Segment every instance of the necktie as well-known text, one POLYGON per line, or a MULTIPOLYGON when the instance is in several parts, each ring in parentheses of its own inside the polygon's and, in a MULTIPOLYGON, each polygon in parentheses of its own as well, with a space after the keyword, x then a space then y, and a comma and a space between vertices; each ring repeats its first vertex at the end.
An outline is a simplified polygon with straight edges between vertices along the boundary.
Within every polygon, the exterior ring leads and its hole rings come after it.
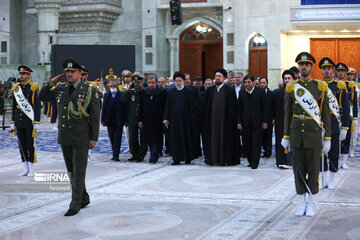
POLYGON ((71 95, 74 90, 75 89, 73 85, 70 85, 69 88, 69 96, 71 96, 71 95))

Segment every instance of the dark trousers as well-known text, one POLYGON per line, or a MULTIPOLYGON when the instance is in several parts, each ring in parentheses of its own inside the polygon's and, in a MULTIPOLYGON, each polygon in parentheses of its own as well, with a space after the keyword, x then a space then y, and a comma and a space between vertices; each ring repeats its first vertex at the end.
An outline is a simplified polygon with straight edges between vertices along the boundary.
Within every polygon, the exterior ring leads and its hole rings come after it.
POLYGON ((168 129, 164 127, 163 131, 165 140, 164 139, 165 143, 165 149, 166 147, 165 152, 165 153, 170 154, 170 150, 169 137, 169 131, 168 129))
MULTIPOLYGON (((325 155, 324 158, 324 171, 328 171, 329 170, 332 172, 337 172, 338 170, 339 149, 339 134, 332 134, 331 137, 331 147, 329 153, 328 151, 328 156, 325 155)), ((322 171, 322 159, 320 159, 320 171, 322 171)))
POLYGON ((50 112, 50 123, 56 123, 57 115, 57 105, 55 101, 51 101, 50 103, 51 107, 50 112))
POLYGON ((237 146, 238 154, 239 158, 241 158, 244 152, 244 139, 242 131, 238 130, 237 135, 237 136, 239 139, 238 144, 237 142, 237 146))
POLYGON ((150 151, 150 157, 149 162, 153 162, 158 160, 161 149, 162 143, 162 141, 158 140, 160 141, 149 143, 148 144, 150 151))
POLYGON ((71 176, 72 198, 69 208, 75 210, 79 211, 82 203, 83 204, 90 202, 89 196, 86 191, 85 182, 86 171, 88 156, 88 152, 89 148, 88 143, 80 145, 61 145, 62 150, 67 170, 71 174, 71 176))
POLYGON ((351 133, 352 120, 350 120, 349 129, 347 132, 346 138, 341 143, 341 154, 349 154, 350 150, 351 133))
POLYGON ((290 154, 286 154, 285 151, 285 150, 281 144, 281 141, 283 137, 283 129, 276 129, 275 127, 275 145, 276 163, 277 167, 279 167, 279 165, 292 165, 290 154))
POLYGON ((147 144, 145 143, 143 133, 138 126, 133 125, 129 125, 128 130, 129 128, 129 146, 130 152, 135 160, 139 161, 143 161, 143 160, 146 155, 147 151, 147 144), (140 136, 140 145, 139 142, 139 134, 140 136))
POLYGON ((262 133, 262 128, 257 126, 257 127, 252 126, 252 125, 251 121, 246 128, 244 130, 244 138, 245 142, 247 159, 251 168, 255 169, 258 167, 261 153, 262 133))
POLYGON ((305 148, 301 147, 299 148, 291 146, 291 150, 294 157, 293 171, 294 173, 295 185, 297 194, 304 194, 308 191, 304 182, 308 185, 312 194, 318 193, 319 189, 319 179, 320 161, 318 161, 321 155, 321 147, 315 148, 305 148))
POLYGON ((32 137, 33 127, 28 127, 30 128, 17 128, 16 131, 18 137, 19 143, 19 148, 22 161, 22 162, 26 161, 30 162, 35 163, 35 155, 34 138, 32 137))
POLYGON ((111 144, 112 148, 113 156, 114 159, 118 159, 119 157, 121 145, 122 136, 123 126, 107 126, 108 134, 111 144))
POLYGON ((268 128, 264 130, 261 131, 263 131, 263 135, 262 144, 264 151, 264 156, 267 157, 271 157, 272 153, 272 138, 273 128, 273 124, 269 123, 268 124, 268 128))

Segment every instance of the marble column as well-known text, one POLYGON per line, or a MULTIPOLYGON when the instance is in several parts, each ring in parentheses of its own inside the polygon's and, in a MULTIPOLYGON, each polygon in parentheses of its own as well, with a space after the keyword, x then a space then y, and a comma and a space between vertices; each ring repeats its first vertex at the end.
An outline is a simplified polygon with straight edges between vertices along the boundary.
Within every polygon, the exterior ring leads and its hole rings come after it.
POLYGON ((168 40, 170 44, 170 76, 173 76, 175 67, 175 43, 177 39, 175 38, 168 38, 168 40))
POLYGON ((57 33, 59 29, 59 11, 61 6, 62 0, 34 0, 33 2, 36 7, 37 11, 38 27, 38 60, 40 64, 49 65, 50 61, 51 45, 57 43, 57 33))

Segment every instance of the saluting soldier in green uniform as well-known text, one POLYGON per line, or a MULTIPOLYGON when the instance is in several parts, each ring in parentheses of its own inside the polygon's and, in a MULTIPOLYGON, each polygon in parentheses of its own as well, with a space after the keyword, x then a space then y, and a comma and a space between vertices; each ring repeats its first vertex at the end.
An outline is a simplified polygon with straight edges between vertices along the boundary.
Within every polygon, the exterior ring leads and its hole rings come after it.
POLYGON ((311 76, 313 65, 316 62, 312 55, 306 52, 302 52, 297 56, 295 61, 298 63, 301 76, 301 79, 289 82, 286 87, 285 103, 284 110, 284 137, 282 141, 283 147, 291 152, 294 161, 293 170, 294 174, 296 191, 299 196, 300 202, 300 208, 294 215, 300 215, 313 216, 314 212, 312 206, 313 200, 311 194, 316 194, 319 190, 319 174, 320 164, 319 160, 321 153, 326 154, 329 152, 331 144, 331 121, 328 94, 328 86, 324 81, 313 79, 311 76), (310 191, 307 204, 306 203, 306 192, 310 191), (322 135, 324 129, 324 140, 322 135))
POLYGON ((42 100, 56 100, 58 107, 58 142, 61 146, 67 170, 71 175, 72 199, 69 209, 64 216, 71 216, 77 214, 79 210, 90 203, 90 199, 85 187, 85 179, 88 155, 88 150, 94 148, 98 139, 100 114, 99 97, 95 88, 81 81, 81 65, 71 58, 64 61, 63 66, 68 83, 60 85, 52 89, 51 88, 64 77, 64 73, 54 78, 45 86, 40 90, 39 97, 42 100))
POLYGON ((122 101, 125 103, 128 103, 128 118, 129 140, 129 146, 130 152, 133 156, 128 161, 135 161, 139 162, 143 160, 147 152, 147 146, 144 140, 143 132, 138 126, 138 122, 137 120, 139 111, 139 107, 140 91, 142 90, 144 77, 139 75, 134 75, 132 78, 134 81, 135 86, 132 85, 129 90, 125 91, 122 101), (138 138, 140 131, 140 145, 138 138))

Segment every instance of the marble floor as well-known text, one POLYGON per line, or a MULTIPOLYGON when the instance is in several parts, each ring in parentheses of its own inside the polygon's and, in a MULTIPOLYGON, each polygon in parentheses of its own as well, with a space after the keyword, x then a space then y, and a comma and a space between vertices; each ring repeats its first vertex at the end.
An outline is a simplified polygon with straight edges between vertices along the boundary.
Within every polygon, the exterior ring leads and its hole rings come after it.
MULTIPOLYGON (((71 239, 84 240, 117 239, 158 239, 162 240, 193 239, 219 239, 223 240, 242 239, 360 239, 360 170, 359 157, 349 159, 349 169, 341 169, 335 178, 336 190, 321 189, 315 197, 315 217, 293 216, 299 202, 295 193, 292 170, 280 170, 276 168, 274 158, 262 159, 258 169, 252 170, 246 167, 246 160, 242 159, 242 165, 230 167, 211 167, 204 165, 202 157, 189 165, 171 166, 171 158, 163 157, 156 165, 147 163, 148 157, 141 163, 128 162, 129 153, 121 153, 121 162, 112 162, 106 130, 102 128, 98 147, 91 152, 87 170, 86 183, 92 203, 72 217, 63 217, 70 201, 70 193, 66 189, 67 183, 36 182, 33 177, 17 177, 16 174, 22 171, 16 138, 6 131, 0 130, 0 240, 27 239, 71 239), (50 190, 49 185, 65 186, 64 191, 50 190)), ((56 143, 56 131, 48 124, 42 124, 36 140, 38 163, 34 166, 37 173, 66 171, 60 148, 56 143)), ((127 147, 123 144, 122 152, 127 147)))

